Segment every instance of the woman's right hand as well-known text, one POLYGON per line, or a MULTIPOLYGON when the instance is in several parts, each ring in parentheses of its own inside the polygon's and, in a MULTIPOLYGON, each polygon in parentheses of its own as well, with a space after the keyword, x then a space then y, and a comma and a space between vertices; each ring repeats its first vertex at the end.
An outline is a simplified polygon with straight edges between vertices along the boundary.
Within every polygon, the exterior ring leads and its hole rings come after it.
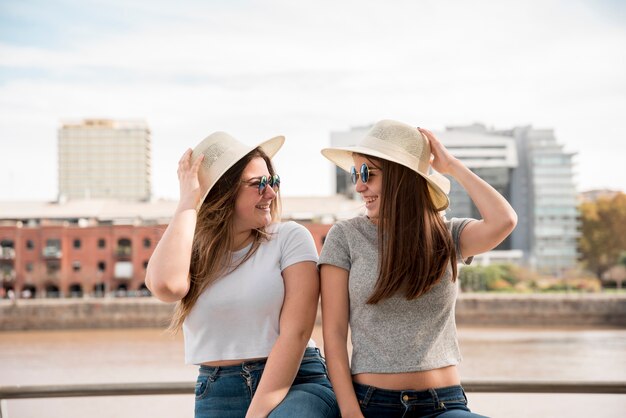
POLYGON ((198 177, 199 168, 204 158, 204 154, 200 155, 193 164, 191 162, 192 150, 188 149, 182 156, 179 162, 179 166, 177 171, 180 189, 180 197, 178 210, 194 209, 195 210, 202 196, 201 195, 200 185, 198 177))

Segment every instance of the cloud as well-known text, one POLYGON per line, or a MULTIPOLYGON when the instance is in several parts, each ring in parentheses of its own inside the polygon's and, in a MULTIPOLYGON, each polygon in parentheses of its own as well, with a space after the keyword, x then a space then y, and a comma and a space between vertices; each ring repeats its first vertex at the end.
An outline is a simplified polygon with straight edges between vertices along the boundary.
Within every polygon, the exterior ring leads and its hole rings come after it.
POLYGON ((56 129, 61 119, 87 117, 145 118, 153 131, 153 180, 155 195, 177 197, 175 166, 181 152, 214 130, 226 130, 250 142, 280 133, 288 135, 287 145, 278 158, 287 194, 329 194, 332 167, 318 156, 318 150, 328 144, 329 133, 389 117, 439 129, 447 125, 479 121, 502 128, 525 124, 555 129, 559 140, 580 153, 579 160, 583 187, 608 186, 626 188, 626 180, 601 178, 596 164, 618 164, 617 150, 624 149, 619 134, 626 105, 626 69, 626 27, 597 9, 594 2, 549 0, 524 2, 398 1, 383 5, 374 0, 335 2, 324 0, 306 5, 287 1, 177 2, 125 2, 115 0, 86 4, 77 1, 4 3, 2 22, 10 21, 0 33, 0 142, 5 163, 0 169, 0 199, 31 195, 53 198, 56 193, 56 129), (28 189, 14 185, 6 179, 33 179, 33 174, 23 157, 33 150, 40 154, 29 157, 43 175, 43 181, 29 181, 28 189), (12 32, 23 22, 37 22, 30 37, 21 40, 12 32), (317 176, 301 176, 304 161, 317 176), (597 149, 607 152, 599 159, 597 149))

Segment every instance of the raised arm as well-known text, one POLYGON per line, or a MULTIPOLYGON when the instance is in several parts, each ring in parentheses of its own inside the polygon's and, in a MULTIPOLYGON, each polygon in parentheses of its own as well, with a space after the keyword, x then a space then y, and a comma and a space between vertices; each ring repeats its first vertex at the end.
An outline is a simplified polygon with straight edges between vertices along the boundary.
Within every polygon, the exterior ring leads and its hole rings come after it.
POLYGON ((353 388, 347 348, 349 314, 348 271, 342 268, 324 263, 321 267, 321 283, 324 353, 326 357, 330 379, 338 401, 342 417, 347 418, 357 417, 362 418, 363 416, 353 388))
POLYGON ((266 417, 286 396, 296 376, 315 323, 319 297, 319 278, 315 262, 311 261, 304 261, 291 265, 283 270, 282 274, 285 287, 285 295, 280 317, 280 334, 268 357, 264 372, 247 413, 246 418, 266 417))
POLYGON ((201 196, 198 178, 198 170, 205 155, 201 155, 192 165, 191 160, 192 149, 188 149, 183 155, 179 162, 178 175, 180 186, 180 198, 178 206, 173 217, 156 247, 148 263, 145 280, 146 285, 155 297, 166 302, 174 302, 183 298, 189 290, 189 272, 193 240, 196 223, 196 206, 201 196))
POLYGON ((471 222, 464 228, 460 238, 461 253, 463 257, 470 257, 491 250, 506 238, 515 228, 517 221, 517 215, 509 203, 491 186, 467 168, 464 164, 454 157, 448 151, 431 132, 425 129, 419 128, 420 132, 426 136, 430 142, 431 152, 434 157, 430 165, 441 174, 448 174, 455 178, 467 192, 483 218, 476 222, 471 222))

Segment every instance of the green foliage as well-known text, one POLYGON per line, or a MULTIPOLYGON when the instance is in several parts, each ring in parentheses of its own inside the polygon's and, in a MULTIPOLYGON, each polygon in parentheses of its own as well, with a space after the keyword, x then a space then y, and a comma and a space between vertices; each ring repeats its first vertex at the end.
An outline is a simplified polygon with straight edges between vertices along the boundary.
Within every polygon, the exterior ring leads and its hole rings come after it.
POLYGON ((587 268, 595 273, 597 277, 601 278, 603 273, 613 266, 619 263, 625 263, 623 254, 626 253, 626 194, 621 193, 610 199, 599 199, 594 202, 586 202, 580 205, 581 223, 581 236, 579 240, 579 247, 582 261, 587 268))
POLYGON ((519 266, 508 264, 480 266, 464 266, 459 271, 459 278, 462 291, 467 292, 511 292, 520 293, 543 292, 597 292, 601 291, 601 284, 600 280, 582 271, 570 271, 564 278, 547 277, 534 274, 529 270, 519 266))
POLYGON ((467 266, 462 268, 459 272, 459 278, 462 290, 467 291, 513 291, 515 285, 519 282, 519 278, 517 274, 517 267, 510 265, 492 265, 488 266, 467 266))

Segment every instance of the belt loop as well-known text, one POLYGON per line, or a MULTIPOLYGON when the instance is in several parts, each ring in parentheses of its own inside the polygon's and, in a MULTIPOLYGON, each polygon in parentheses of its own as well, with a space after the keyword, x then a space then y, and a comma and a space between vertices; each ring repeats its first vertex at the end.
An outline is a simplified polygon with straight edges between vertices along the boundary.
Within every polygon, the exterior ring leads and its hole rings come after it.
POLYGON ((444 403, 439 400, 438 395, 435 389, 431 388, 427 390, 430 394, 433 400, 434 406, 435 404, 435 409, 439 410, 440 409, 446 409, 444 403))
POLYGON ((209 373, 208 378, 211 382, 214 382, 216 379, 216 377, 221 367, 217 366, 209 373))
POLYGON ((464 399, 467 404, 468 400, 464 389, 462 385, 459 385, 459 387, 463 396, 464 399))
POLYGON ((362 401, 361 400, 361 405, 365 408, 368 404, 375 391, 375 387, 373 386, 368 386, 368 389, 362 401))

